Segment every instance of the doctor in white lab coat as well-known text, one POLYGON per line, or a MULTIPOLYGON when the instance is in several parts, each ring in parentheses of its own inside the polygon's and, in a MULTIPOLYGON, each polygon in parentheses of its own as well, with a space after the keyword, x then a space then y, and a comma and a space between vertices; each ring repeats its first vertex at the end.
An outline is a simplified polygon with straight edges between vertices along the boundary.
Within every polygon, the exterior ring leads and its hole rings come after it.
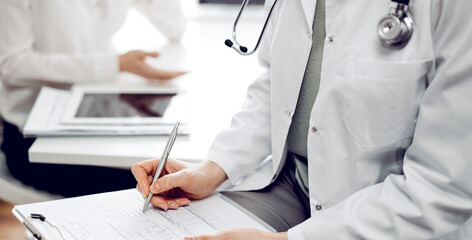
MULTIPOLYGON (((414 32, 408 44, 402 49, 389 48, 381 44, 376 29, 380 19, 388 13, 390 0, 366 0, 348 1, 326 0, 326 14, 324 42, 319 91, 310 115, 307 140, 310 217, 286 232, 273 235, 252 230, 241 229, 210 236, 204 239, 251 239, 278 238, 307 239, 472 239, 471 221, 467 221, 472 213, 472 61, 472 13, 472 2, 463 0, 411 0, 410 8, 414 21, 414 32)), ((249 87, 247 98, 241 110, 233 118, 231 129, 218 135, 208 155, 208 160, 196 165, 173 161, 168 162, 166 175, 151 187, 151 191, 173 197, 164 191, 177 187, 184 191, 184 195, 177 195, 177 205, 188 205, 188 199, 205 197, 225 181, 230 183, 232 190, 257 190, 274 183, 281 171, 287 155, 287 136, 296 108, 300 88, 312 45, 312 29, 316 0, 279 0, 273 13, 259 53, 260 63, 268 70, 249 87)), ((138 190, 147 195, 149 191, 148 175, 158 162, 150 160, 133 166, 133 171, 138 181, 138 190)), ((176 203, 157 195, 151 203, 164 209, 176 203)))

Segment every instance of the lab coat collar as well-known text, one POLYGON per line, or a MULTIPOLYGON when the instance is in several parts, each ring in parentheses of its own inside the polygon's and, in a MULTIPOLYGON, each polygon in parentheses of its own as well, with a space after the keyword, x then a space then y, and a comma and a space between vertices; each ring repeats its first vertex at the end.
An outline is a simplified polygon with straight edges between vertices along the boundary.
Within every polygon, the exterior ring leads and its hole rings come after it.
POLYGON ((317 0, 300 0, 302 5, 303 11, 307 22, 307 26, 309 27, 311 33, 315 13, 317 0))

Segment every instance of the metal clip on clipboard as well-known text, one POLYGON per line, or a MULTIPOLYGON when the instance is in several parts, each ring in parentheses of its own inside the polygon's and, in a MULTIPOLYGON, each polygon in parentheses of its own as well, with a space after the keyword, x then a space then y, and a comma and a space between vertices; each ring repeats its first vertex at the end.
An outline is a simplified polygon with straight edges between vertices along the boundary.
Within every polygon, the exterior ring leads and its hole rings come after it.
POLYGON ((33 236, 35 239, 40 240, 47 240, 40 233, 38 229, 37 230, 31 222, 31 220, 36 219, 46 223, 53 228, 55 228, 64 240, 66 239, 58 227, 47 221, 45 216, 41 214, 33 213, 29 216, 25 218, 19 213, 14 209, 13 209, 12 213, 18 218, 33 236))

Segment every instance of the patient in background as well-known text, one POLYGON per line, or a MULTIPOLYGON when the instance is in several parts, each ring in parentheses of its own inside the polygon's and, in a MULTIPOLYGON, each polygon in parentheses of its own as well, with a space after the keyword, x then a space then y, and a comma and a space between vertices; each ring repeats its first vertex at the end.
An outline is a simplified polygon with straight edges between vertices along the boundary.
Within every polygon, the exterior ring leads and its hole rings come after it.
POLYGON ((144 61, 148 57, 158 57, 158 52, 133 51, 120 55, 112 51, 111 39, 123 23, 130 7, 134 7, 152 22, 170 41, 179 40, 184 33, 185 23, 179 0, 50 0, 44 1, 22 0, 0 0, 0 77, 3 87, 0 97, 0 110, 4 127, 2 149, 6 156, 7 164, 12 175, 24 183, 39 189, 69 197, 135 187, 136 182, 129 170, 124 170, 100 167, 30 163, 28 159, 28 150, 35 139, 24 139, 21 131, 41 87, 46 86, 63 89, 69 89, 73 83, 90 82, 112 82, 120 71, 130 72, 151 80, 169 80, 185 73, 167 71, 151 67, 144 61))

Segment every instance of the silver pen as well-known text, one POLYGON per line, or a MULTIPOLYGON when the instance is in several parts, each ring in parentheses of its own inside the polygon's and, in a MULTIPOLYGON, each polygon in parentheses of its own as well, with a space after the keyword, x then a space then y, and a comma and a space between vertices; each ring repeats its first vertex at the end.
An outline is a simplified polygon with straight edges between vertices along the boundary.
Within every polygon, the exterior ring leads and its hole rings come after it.
MULTIPOLYGON (((158 165, 157 170, 151 183, 151 185, 159 178, 165 166, 166 162, 177 136, 178 130, 180 123, 181 122, 177 121, 170 135, 168 140, 161 158, 158 165)), ((149 194, 144 204, 143 211, 144 212, 145 212, 154 194, 150 191, 149 194)))

